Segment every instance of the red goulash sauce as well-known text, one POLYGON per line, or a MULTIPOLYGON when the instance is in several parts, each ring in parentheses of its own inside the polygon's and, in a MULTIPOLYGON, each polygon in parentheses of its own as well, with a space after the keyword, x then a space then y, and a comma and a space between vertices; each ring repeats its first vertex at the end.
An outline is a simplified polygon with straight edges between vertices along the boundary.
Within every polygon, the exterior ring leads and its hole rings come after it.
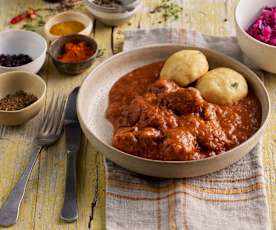
POLYGON ((238 145, 246 140, 255 133, 260 126, 261 122, 261 106, 256 96, 249 90, 248 96, 233 105, 222 106, 206 102, 201 96, 198 90, 192 87, 182 88, 173 81, 163 80, 159 80, 159 74, 164 62, 160 62, 144 66, 129 73, 118 80, 113 86, 109 95, 109 106, 107 110, 107 118, 112 123, 114 128, 113 141, 113 146, 127 153, 146 158, 160 160, 173 160, 177 161, 184 160, 193 160, 200 159, 219 154, 232 148, 238 145))

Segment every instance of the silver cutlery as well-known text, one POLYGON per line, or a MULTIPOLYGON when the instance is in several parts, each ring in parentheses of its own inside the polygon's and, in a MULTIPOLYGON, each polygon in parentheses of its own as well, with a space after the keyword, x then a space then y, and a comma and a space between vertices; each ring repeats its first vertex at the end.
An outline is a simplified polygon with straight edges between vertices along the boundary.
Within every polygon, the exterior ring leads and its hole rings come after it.
POLYGON ((78 219, 77 200, 77 195, 76 172, 76 166, 77 156, 80 148, 81 142, 81 128, 78 120, 76 108, 76 103, 79 87, 76 87, 70 94, 68 98, 67 105, 65 110, 64 123, 64 129, 66 141, 67 157, 67 169, 65 187, 65 191, 63 207, 61 213, 61 219, 67 222, 72 222, 78 219))
POLYGON ((17 221, 19 213, 20 205, 24 195, 27 183, 33 168, 40 153, 43 147, 52 145, 58 140, 61 134, 63 126, 63 114, 65 103, 65 97, 57 95, 53 97, 47 110, 45 118, 40 129, 40 131, 34 141, 34 145, 31 156, 29 160, 28 164, 21 176, 19 180, 11 192, 9 196, 2 206, 0 210, 0 226, 7 226, 14 225, 17 221))

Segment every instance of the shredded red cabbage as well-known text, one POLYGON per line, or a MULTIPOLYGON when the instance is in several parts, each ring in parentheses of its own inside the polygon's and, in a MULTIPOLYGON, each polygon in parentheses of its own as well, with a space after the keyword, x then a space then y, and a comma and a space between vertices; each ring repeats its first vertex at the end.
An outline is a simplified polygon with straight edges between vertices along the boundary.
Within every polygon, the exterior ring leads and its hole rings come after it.
POLYGON ((264 7, 261 13, 261 14, 253 24, 248 28, 247 33, 249 34, 256 39, 260 41, 271 45, 276 46, 276 7, 264 7))

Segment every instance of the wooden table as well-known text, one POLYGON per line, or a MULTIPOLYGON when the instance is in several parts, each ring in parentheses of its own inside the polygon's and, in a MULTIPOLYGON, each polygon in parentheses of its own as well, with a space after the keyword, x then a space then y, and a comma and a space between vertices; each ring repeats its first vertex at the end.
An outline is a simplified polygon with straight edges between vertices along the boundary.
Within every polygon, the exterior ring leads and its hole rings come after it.
MULTIPOLYGON (((17 224, 10 229, 87 229, 89 224, 89 217, 91 213, 91 203, 94 195, 93 190, 95 183, 95 165, 98 164, 100 168, 100 194, 94 220, 92 224, 93 229, 104 229, 105 217, 105 180, 102 154, 98 153, 84 137, 80 157, 78 161, 78 194, 79 218, 76 223, 69 224, 62 222, 59 218, 63 201, 64 183, 66 168, 65 140, 64 135, 57 144, 47 149, 43 150, 31 176, 21 208, 20 216, 17 224)), ((149 28, 169 26, 193 29, 209 34, 221 36, 235 34, 233 15, 235 6, 239 0, 189 0, 175 1, 183 6, 182 16, 177 20, 169 22, 163 22, 159 13, 149 14, 150 9, 159 4, 159 0, 144 0, 144 5, 140 12, 127 23, 118 27, 108 27, 94 20, 94 29, 92 35, 97 41, 104 55, 98 59, 95 65, 107 57, 121 50, 124 30, 136 28, 149 28)), ((44 115, 45 109, 33 120, 18 128, 0 127, 0 206, 15 184, 29 159, 32 140, 37 132, 44 115)), ((275 110, 276 102, 276 77, 266 73, 265 83, 270 93, 273 111, 270 124, 264 137, 264 146, 263 157, 267 182, 268 202, 271 213, 272 229, 276 226, 276 161, 274 153, 276 149, 276 114, 275 110)), ((51 62, 47 60, 40 74, 48 85, 46 107, 50 97, 55 92, 68 93, 83 80, 89 71, 74 77, 65 76, 57 72, 51 62)), ((0 30, 5 28, 9 19, 29 7, 40 8, 51 6, 40 0, 0 0, 0 30)), ((79 9, 85 11, 83 7, 79 9)))

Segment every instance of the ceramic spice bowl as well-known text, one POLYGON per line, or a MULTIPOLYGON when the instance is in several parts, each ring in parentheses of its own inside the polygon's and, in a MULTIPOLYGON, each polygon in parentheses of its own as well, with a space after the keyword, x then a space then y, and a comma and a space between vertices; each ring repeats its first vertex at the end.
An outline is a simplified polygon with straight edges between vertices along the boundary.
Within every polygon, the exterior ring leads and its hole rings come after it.
POLYGON ((68 11, 56 15, 49 19, 45 25, 44 28, 44 32, 48 40, 52 41, 61 37, 63 36, 61 36, 55 35, 50 32, 51 28, 55 25, 59 23, 62 23, 67 21, 71 21, 80 22, 85 27, 77 34, 87 35, 87 37, 91 33, 93 26, 92 20, 86 15, 82 13, 74 11, 68 11))
POLYGON ((97 55, 98 46, 95 40, 87 36, 81 35, 68 35, 70 36, 65 36, 58 39, 54 41, 51 45, 49 49, 49 53, 52 59, 54 64, 59 71, 63 73, 72 75, 81 73, 91 66, 95 59, 97 55), (69 42, 76 44, 81 42, 85 42, 91 49, 95 51, 91 57, 90 55, 87 59, 75 62, 69 62, 71 63, 60 61, 59 57, 64 51, 64 45, 69 42))
POLYGON ((20 71, 11 72, 0 74, 0 100, 9 94, 13 94, 21 90, 27 93, 36 96, 37 100, 28 106, 19 110, 12 111, 8 111, 0 110, 0 124, 5 125, 18 125, 22 124, 26 122, 32 118, 37 115, 43 106, 45 98, 46 92, 46 84, 40 76, 26 72, 20 71))
POLYGON ((125 2, 125 6, 116 7, 112 7, 104 5, 99 5, 94 2, 96 1, 90 0, 83 0, 84 3, 86 7, 94 17, 103 23, 110 26, 114 26, 119 25, 125 22, 131 18, 138 11, 142 5, 142 1, 140 0, 130 0, 128 4, 127 0, 121 2, 125 2))
POLYGON ((47 44, 46 40, 41 36, 35 32, 20 30, 7 30, 0 32, 0 54, 11 55, 16 55, 21 54, 28 55, 33 59, 30 63, 14 67, 10 67, 0 66, 0 73, 8 72, 13 71, 26 71, 32 73, 36 73, 40 70, 44 63, 46 58, 47 44))

